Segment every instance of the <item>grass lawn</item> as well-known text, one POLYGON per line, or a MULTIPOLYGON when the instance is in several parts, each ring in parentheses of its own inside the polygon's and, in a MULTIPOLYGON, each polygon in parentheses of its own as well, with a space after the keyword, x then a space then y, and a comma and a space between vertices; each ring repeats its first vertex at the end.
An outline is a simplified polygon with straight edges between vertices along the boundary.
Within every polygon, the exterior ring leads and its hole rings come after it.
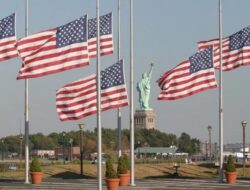
MULTIPOLYGON (((172 177, 175 170, 172 163, 160 163, 156 164, 135 164, 135 179, 149 178, 172 177)), ((74 179, 81 178, 80 173, 80 164, 74 164, 66 163, 65 165, 61 164, 54 164, 43 166, 42 167, 44 174, 44 178, 53 178, 70 179, 74 179)), ((181 164, 178 170, 180 177, 187 178, 213 178, 217 177, 217 169, 211 164, 204 164, 200 165, 192 164, 181 164)), ((14 171, 8 171, 0 172, 0 179, 6 180, 8 179, 12 180, 13 179, 19 180, 24 179, 24 169, 14 171)), ((93 164, 89 164, 84 163, 83 168, 84 178, 96 178, 97 174, 97 165, 93 164)), ((245 177, 250 177, 250 164, 245 171, 245 177)), ((242 168, 238 168, 239 177, 242 177, 242 168)), ((102 170, 104 177, 105 169, 105 164, 102 170)))

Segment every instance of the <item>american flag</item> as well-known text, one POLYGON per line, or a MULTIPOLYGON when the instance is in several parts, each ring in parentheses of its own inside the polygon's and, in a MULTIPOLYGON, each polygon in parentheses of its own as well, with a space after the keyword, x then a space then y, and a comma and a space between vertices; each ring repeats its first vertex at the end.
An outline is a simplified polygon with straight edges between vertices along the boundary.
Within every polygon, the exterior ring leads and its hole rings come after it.
POLYGON ((15 13, 13 13, 13 14, 1 20, 0 21, 0 61, 2 61, 17 57, 18 55, 15 45, 16 45, 15 25, 15 13))
MULTIPOLYGON (((245 66, 250 64, 250 27, 246 27, 238 32, 226 38, 222 39, 222 66, 223 64, 222 70, 224 71, 228 71, 232 70, 241 66, 245 66)), ((203 50, 211 46, 213 46, 214 50, 214 66, 217 70, 218 69, 220 68, 219 61, 219 39, 215 39, 207 41, 202 41, 198 42, 198 46, 199 50, 203 50)))
MULTIPOLYGON (((90 76, 74 82, 67 85, 58 90, 56 94, 56 103, 57 111, 59 115, 61 121, 71 120, 75 120, 89 116, 95 114, 97 110, 96 104, 97 104, 96 78, 95 73, 90 76)), ((109 67, 103 71, 101 71, 101 110, 103 111, 128 105, 128 97, 125 82, 123 62, 122 60, 109 67)))
POLYGON ((182 98, 210 89, 217 87, 213 65, 213 58, 212 53, 213 51, 211 47, 206 49, 191 56, 188 60, 184 61, 178 65, 161 76, 157 81, 162 91, 158 97, 158 100, 174 100, 182 98))
MULTIPOLYGON (((113 43, 112 24, 112 13, 108 13, 108 14, 101 16, 99 20, 100 22, 100 55, 102 56, 110 54, 114 53, 113 52, 113 43)), ((97 37, 96 22, 97 24, 96 18, 92 19, 89 19, 88 22, 88 43, 89 57, 91 58, 95 58, 96 56, 96 35, 97 37)))
POLYGON ((71 22, 65 25, 59 27, 35 34, 29 36, 22 39, 17 42, 17 48, 21 57, 23 61, 23 65, 19 72, 17 79, 35 78, 51 74, 60 72, 71 69, 85 66, 90 64, 89 63, 87 39, 87 15, 71 22))

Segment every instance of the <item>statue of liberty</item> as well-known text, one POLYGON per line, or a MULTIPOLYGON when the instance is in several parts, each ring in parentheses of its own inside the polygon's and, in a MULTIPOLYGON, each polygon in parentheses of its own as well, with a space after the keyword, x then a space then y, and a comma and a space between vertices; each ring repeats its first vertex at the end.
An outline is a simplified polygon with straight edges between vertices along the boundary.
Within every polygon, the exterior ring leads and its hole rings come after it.
POLYGON ((151 62, 151 67, 149 72, 148 73, 144 73, 142 74, 142 78, 137 84, 137 90, 139 93, 139 99, 140 109, 145 110, 149 110, 152 108, 149 108, 149 104, 150 90, 150 84, 151 76, 154 64, 152 63, 151 62))

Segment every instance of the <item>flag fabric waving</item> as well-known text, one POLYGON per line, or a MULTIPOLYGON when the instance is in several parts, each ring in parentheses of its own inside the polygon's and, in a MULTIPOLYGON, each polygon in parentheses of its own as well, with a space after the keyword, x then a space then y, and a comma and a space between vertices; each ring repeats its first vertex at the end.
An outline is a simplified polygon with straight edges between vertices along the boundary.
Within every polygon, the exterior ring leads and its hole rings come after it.
POLYGON ((1 20, 0 21, 0 61, 2 61, 17 57, 18 55, 15 45, 16 45, 15 24, 15 13, 13 13, 13 14, 1 20))
POLYGON ((191 56, 188 60, 184 61, 171 70, 162 75, 157 81, 162 91, 158 97, 158 100, 174 100, 186 97, 209 89, 216 88, 217 84, 215 78, 213 63, 213 57, 212 53, 213 53, 212 47, 206 49, 191 56))
MULTIPOLYGON (((59 115, 61 121, 71 120, 75 120, 89 116, 95 114, 97 110, 96 104, 97 104, 96 78, 95 73, 90 76, 74 82, 67 85, 58 90, 56 94, 56 103, 57 111, 59 115)), ((103 111, 128 105, 128 97, 125 82, 124 72, 123 65, 123 60, 109 67, 103 71, 101 71, 101 110, 103 111)))
MULTIPOLYGON (((110 54, 114 53, 113 52, 113 43, 112 24, 112 13, 108 13, 108 14, 101 16, 99 20, 100 22, 100 55, 102 56, 110 54)), ((97 24, 96 18, 92 19, 89 19, 88 22, 88 41, 89 57, 91 58, 95 58, 96 56, 96 35, 97 37, 96 22, 97 24)))
MULTIPOLYGON (((226 38, 222 39, 222 70, 224 71, 228 71, 232 70, 241 66, 245 66, 250 65, 250 27, 246 27, 238 32, 226 38)), ((198 42, 198 48, 199 50, 203 50, 211 46, 213 46, 214 52, 214 66, 217 70, 218 69, 220 68, 219 57, 219 39, 215 39, 207 41, 202 41, 198 42)))
POLYGON ((60 72, 71 69, 85 66, 89 64, 88 50, 87 39, 87 15, 84 16, 65 25, 52 29, 28 36, 22 39, 17 42, 17 47, 19 54, 22 59, 23 63, 22 67, 19 72, 17 79, 21 79, 34 78, 60 72))

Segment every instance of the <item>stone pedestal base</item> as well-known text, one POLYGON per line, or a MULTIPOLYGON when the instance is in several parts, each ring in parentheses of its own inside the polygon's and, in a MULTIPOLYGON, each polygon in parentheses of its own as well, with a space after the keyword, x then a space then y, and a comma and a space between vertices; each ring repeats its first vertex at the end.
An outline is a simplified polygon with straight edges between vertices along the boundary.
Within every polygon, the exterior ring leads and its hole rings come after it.
POLYGON ((156 127, 155 120, 156 115, 154 111, 152 110, 136 110, 136 114, 135 112, 134 117, 135 128, 139 128, 154 129, 156 127))

